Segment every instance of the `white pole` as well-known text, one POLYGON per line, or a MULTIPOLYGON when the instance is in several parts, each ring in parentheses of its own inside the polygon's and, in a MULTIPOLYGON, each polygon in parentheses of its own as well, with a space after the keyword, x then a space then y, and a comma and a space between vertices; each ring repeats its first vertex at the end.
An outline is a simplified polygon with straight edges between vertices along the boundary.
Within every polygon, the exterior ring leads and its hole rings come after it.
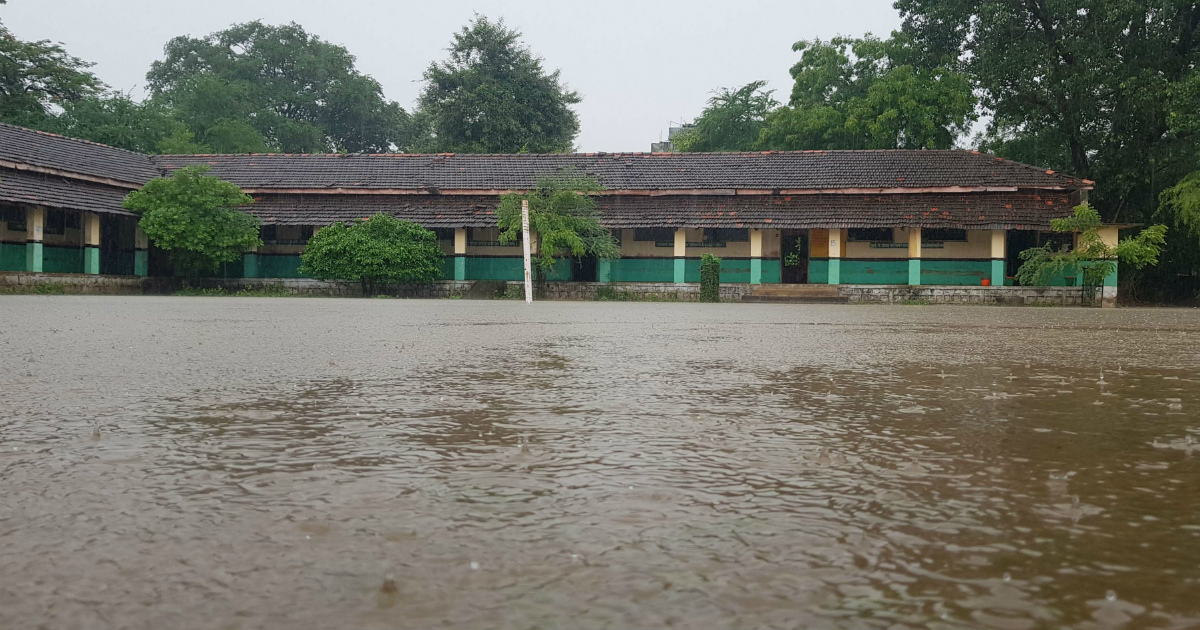
POLYGON ((528 200, 522 200, 522 222, 523 244, 524 266, 524 281, 525 297, 526 303, 532 303, 533 299, 533 295, 531 265, 531 246, 529 210, 528 200))

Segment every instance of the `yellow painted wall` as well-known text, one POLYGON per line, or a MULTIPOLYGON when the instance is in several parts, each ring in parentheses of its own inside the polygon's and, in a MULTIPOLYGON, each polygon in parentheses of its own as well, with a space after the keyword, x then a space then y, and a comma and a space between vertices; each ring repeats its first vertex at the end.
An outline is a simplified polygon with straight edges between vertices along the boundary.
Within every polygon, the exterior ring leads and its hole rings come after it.
POLYGON ((780 230, 774 229, 764 229, 762 232, 762 256, 765 258, 780 258, 781 238, 780 230))
POLYGON ((967 242, 945 242, 943 248, 937 249, 923 248, 922 258, 934 259, 939 258, 960 258, 983 259, 991 258, 992 238, 990 230, 967 230, 967 242))
MULTIPOLYGON (((888 258, 905 259, 909 258, 908 248, 871 248, 869 242, 848 241, 843 233, 843 249, 845 258, 888 258)), ((897 228, 893 230, 893 243, 908 243, 909 235, 907 230, 897 228)))

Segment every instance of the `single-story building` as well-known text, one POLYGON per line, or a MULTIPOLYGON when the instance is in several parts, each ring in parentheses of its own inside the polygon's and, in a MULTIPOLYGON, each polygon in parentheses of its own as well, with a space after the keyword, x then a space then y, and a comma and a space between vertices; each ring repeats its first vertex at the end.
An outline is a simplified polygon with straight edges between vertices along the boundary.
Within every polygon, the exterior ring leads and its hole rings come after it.
MULTIPOLYGON (((435 229, 446 253, 446 280, 520 280, 523 276, 520 246, 499 243, 495 213, 501 194, 534 188, 539 178, 570 170, 594 176, 605 188, 597 197, 602 221, 620 241, 622 257, 614 261, 564 260, 549 278, 556 281, 698 283, 701 254, 721 256, 723 283, 1011 285, 1022 249, 1072 237, 1050 231, 1050 220, 1070 215, 1093 187, 1093 182, 969 150, 900 150, 700 153, 453 154, 345 154, 147 155, 0 123, 0 270, 144 275, 160 273, 165 263, 136 227, 136 216, 121 208, 122 198, 151 179, 190 165, 208 165, 211 174, 238 185, 256 200, 246 210, 261 220, 263 246, 223 272, 230 277, 286 278, 299 276, 300 256, 309 237, 322 226, 384 212, 435 229)), ((1104 297, 1115 297, 1116 273, 1105 282, 1104 297)), ((1105 227, 1102 238, 1115 244, 1117 227, 1105 227)))

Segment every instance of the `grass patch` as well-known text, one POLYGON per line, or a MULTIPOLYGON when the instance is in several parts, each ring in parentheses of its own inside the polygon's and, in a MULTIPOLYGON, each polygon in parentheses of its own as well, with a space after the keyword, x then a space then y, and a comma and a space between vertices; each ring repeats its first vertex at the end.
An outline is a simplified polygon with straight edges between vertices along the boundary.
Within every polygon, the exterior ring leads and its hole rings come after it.
POLYGON ((922 299, 907 299, 901 302, 902 305, 911 306, 928 306, 932 304, 928 299, 920 298, 922 299))
POLYGON ((597 289, 594 300, 599 301, 642 302, 677 302, 682 301, 678 293, 671 293, 663 295, 655 294, 638 293, 625 290, 620 290, 610 287, 601 287, 597 289))
POLYGON ((175 292, 174 296, 201 297, 296 297, 296 294, 281 286, 273 285, 268 285, 261 287, 247 287, 235 292, 231 292, 222 287, 203 288, 197 287, 185 287, 175 292))
POLYGON ((62 295, 66 293, 65 286, 61 283, 42 283, 34 285, 26 285, 5 287, 0 290, 0 294, 11 295, 62 295))

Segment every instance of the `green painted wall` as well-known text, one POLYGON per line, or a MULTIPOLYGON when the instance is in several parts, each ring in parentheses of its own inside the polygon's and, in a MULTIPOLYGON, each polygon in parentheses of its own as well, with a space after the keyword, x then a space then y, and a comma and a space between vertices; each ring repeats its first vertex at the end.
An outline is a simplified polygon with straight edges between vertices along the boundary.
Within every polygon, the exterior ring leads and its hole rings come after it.
POLYGON ((868 260, 842 259, 840 267, 840 281, 844 284, 908 284, 909 259, 889 260, 884 261, 868 260))
MULTIPOLYGON (((258 277, 265 278, 300 278, 305 276, 301 275, 298 270, 301 264, 301 255, 266 255, 260 253, 258 257, 258 277)), ((229 265, 239 265, 237 271, 238 275, 228 277, 240 277, 241 271, 240 266, 241 260, 229 265)))
POLYGON ((990 260, 945 260, 921 259, 921 285, 967 285, 980 286, 983 278, 991 278, 992 265, 990 260))
POLYGON ((670 258, 624 258, 611 261, 611 282, 659 282, 666 283, 673 282, 674 274, 674 260, 670 258))
POLYGON ((44 245, 43 252, 43 272, 50 273, 83 273, 84 261, 82 247, 61 247, 44 245))
MULTIPOLYGON (((810 259, 808 273, 810 284, 826 284, 828 281, 828 259, 823 258, 817 259, 810 259)), ((765 281, 766 270, 764 267, 764 283, 765 281)))
POLYGON ((524 279, 523 264, 523 258, 517 257, 466 257, 466 280, 519 281, 524 279))
MULTIPOLYGON (((723 259, 721 261, 721 269, 720 282, 725 283, 750 283, 750 270, 751 264, 749 259, 723 259)), ((694 283, 700 283, 700 269, 701 259, 689 259, 685 260, 685 282, 694 283)))
POLYGON ((776 283, 781 283, 781 261, 778 259, 762 259, 762 273, 761 282, 765 284, 776 283))
POLYGON ((0 271, 24 271, 26 260, 26 244, 0 243, 0 271))
POLYGON ((444 280, 455 280, 455 256, 444 256, 441 262, 441 278, 444 280))

